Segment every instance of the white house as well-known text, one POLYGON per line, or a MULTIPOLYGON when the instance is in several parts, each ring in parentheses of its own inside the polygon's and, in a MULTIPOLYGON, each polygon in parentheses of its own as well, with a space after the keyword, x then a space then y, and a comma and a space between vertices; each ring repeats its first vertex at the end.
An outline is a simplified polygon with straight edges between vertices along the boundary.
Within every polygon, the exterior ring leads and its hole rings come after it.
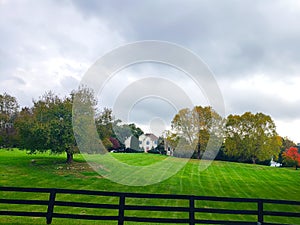
POLYGON ((145 150, 143 151, 147 152, 152 149, 157 147, 158 143, 158 137, 153 134, 149 133, 147 134, 143 134, 139 136, 139 148, 145 150))

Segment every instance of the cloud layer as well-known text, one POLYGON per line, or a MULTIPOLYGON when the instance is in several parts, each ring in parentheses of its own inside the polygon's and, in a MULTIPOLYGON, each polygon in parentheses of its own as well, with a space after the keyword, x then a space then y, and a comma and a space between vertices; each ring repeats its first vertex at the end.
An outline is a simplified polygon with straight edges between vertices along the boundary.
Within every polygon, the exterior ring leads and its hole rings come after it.
MULTIPOLYGON (((219 1, 215 0, 185 1, 103 1, 93 0, 89 1, 73 0, 60 1, 0 0, 0 92, 7 92, 17 97, 21 105, 30 105, 32 100, 50 89, 62 95, 66 95, 77 86, 86 70, 101 56, 112 49, 129 42, 144 40, 162 40, 176 43, 189 49, 201 57, 208 65, 214 73, 223 95, 227 114, 260 111, 272 116, 278 127, 279 135, 288 136, 295 141, 300 141, 300 137, 297 133, 300 126, 300 97, 298 90, 300 83, 300 3, 296 0, 246 0, 242 1, 234 0, 219 1)), ((173 77, 174 82, 191 95, 193 95, 193 84, 177 72, 171 70, 145 65, 123 72, 123 76, 116 76, 107 86, 108 90, 114 89, 113 93, 119 93, 129 85, 141 77, 160 76, 168 79, 173 77)), ((141 114, 154 115, 157 109, 146 103, 137 109, 141 114)), ((98 101, 105 105, 112 106, 113 96, 106 90, 106 95, 98 101)), ((198 93, 196 95, 199 102, 205 104, 205 98, 198 93)), ((149 121, 142 121, 143 116, 139 116, 141 124, 149 124, 149 121)), ((171 117, 167 114, 163 119, 171 117)))

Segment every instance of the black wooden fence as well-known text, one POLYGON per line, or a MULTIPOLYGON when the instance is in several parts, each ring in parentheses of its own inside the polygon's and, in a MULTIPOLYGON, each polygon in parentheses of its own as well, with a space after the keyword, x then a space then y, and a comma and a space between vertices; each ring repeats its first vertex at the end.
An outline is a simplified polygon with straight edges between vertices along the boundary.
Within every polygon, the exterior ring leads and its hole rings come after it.
POLYGON ((202 196, 177 195, 163 194, 151 194, 133 193, 111 192, 63 189, 45 188, 28 188, 6 187, 0 187, 0 193, 7 192, 24 192, 49 194, 49 200, 8 199, 0 197, 0 216, 16 216, 39 217, 45 217, 47 224, 51 224, 53 218, 67 218, 72 219, 95 220, 117 221, 119 225, 123 225, 125 221, 142 222, 149 223, 153 222, 158 223, 169 223, 173 224, 177 223, 192 224, 279 224, 283 223, 276 223, 264 222, 264 216, 279 217, 291 217, 300 218, 300 212, 296 210, 291 210, 295 212, 269 211, 264 209, 264 205, 269 204, 284 205, 288 205, 299 209, 300 205, 299 201, 261 199, 243 198, 214 197, 202 196), (92 196, 102 196, 118 198, 118 204, 107 204, 80 202, 61 201, 56 200, 57 194, 87 195, 92 196), (96 215, 89 215, 62 213, 58 213, 54 212, 54 206, 76 207, 83 208, 118 210, 118 214, 114 216, 96 215), (132 205, 126 203, 126 199, 161 199, 184 200, 188 201, 189 205, 185 207, 171 206, 132 205), (155 218, 132 216, 125 216, 126 211, 150 211, 173 212, 184 212, 188 214, 187 218, 155 218), (255 221, 233 221, 209 219, 197 219, 196 213, 222 214, 241 215, 251 215, 256 217, 255 221), (13 211, 3 207, 3 204, 12 205, 39 205, 47 207, 47 212, 13 211), (197 207, 195 203, 197 201, 226 202, 236 204, 234 209, 211 208, 203 207, 197 207), (256 205, 256 210, 246 210, 236 209, 239 203, 251 203, 256 205))

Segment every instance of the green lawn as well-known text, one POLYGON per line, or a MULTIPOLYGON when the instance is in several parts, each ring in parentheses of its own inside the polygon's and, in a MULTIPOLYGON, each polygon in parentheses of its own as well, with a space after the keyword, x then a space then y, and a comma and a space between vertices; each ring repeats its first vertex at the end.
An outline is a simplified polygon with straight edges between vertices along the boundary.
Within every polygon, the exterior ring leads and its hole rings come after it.
MULTIPOLYGON (((300 170, 296 171, 291 168, 273 168, 266 166, 214 161, 207 170, 199 172, 198 168, 199 164, 199 160, 190 160, 183 169, 173 176, 163 182, 147 186, 135 187, 118 184, 104 178, 92 169, 85 161, 81 155, 76 155, 74 163, 71 166, 64 163, 65 159, 65 155, 53 155, 45 154, 28 155, 25 151, 13 150, 15 151, 0 150, 0 186, 29 187, 49 187, 75 189, 113 191, 124 192, 180 194, 212 196, 242 197, 253 198, 284 199, 300 201, 300 170)), ((148 154, 119 154, 115 153, 111 154, 120 161, 132 165, 141 166, 148 165, 165 159, 165 156, 148 154)), ((45 224, 45 219, 35 218, 23 218, 12 217, 12 218, 0 216, 0 223, 5 224, 45 224)), ((64 196, 58 196, 59 199, 68 200, 67 199, 86 202, 98 202, 104 200, 86 196, 64 196)), ((82 221, 63 220, 54 218, 52 224, 109 224, 106 222, 82 221)), ((48 195, 43 195, 29 196, 23 193, 13 194, 7 192, 1 193, 4 197, 44 199, 48 199, 48 195)), ((235 208, 236 204, 228 203, 199 202, 196 204, 208 207, 213 206, 235 208)), ((164 205, 187 205, 188 203, 181 200, 176 202, 156 200, 151 200, 153 204, 164 205)), ((186 217, 186 214, 174 213, 153 212, 151 215, 173 217, 186 217)), ((68 212, 86 214, 95 213, 95 210, 68 208, 68 212)), ((276 220, 296 224, 300 224, 300 220, 289 218, 281 220, 278 217, 276 220)), ((221 215, 216 219, 227 218, 244 219, 247 217, 241 217, 226 215, 221 215)), ((134 204, 147 204, 149 201, 140 202, 134 199, 130 200, 134 204)), ((66 212, 64 207, 56 207, 54 212, 66 212)), ((255 206, 250 204, 244 204, 245 209, 255 209, 255 206)), ((284 210, 300 211, 300 207, 289 208, 287 206, 284 210)), ((11 206, 21 210, 25 208, 29 210, 29 206, 11 206)), ((30 206, 30 210, 40 210, 41 206, 30 206)), ((100 212, 112 215, 117 212, 111 211, 100 212)), ((139 212, 138 215, 145 216, 150 212, 139 212)), ((210 215, 201 215, 199 212, 198 218, 203 217, 209 218, 210 215)), ((114 202, 118 200, 111 198, 105 201, 114 202)), ((1 209, 8 206, 0 205, 1 209)), ((276 206, 268 206, 273 209, 276 206)), ((138 224, 136 223, 125 223, 128 224, 138 224)), ((267 221, 272 218, 266 218, 267 221)))

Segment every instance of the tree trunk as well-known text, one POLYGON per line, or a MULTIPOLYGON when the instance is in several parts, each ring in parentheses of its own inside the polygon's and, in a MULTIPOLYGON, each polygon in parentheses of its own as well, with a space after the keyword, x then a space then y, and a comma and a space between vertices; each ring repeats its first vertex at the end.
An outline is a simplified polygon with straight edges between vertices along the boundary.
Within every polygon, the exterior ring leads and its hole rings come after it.
POLYGON ((201 153, 200 149, 201 149, 200 145, 201 146, 199 142, 197 145, 197 157, 199 160, 201 156, 200 152, 201 153))
POLYGON ((67 164, 71 164, 73 161, 73 153, 67 152, 67 158, 66 162, 67 164))
POLYGON ((253 164, 256 164, 256 160, 253 156, 252 160, 253 164))

